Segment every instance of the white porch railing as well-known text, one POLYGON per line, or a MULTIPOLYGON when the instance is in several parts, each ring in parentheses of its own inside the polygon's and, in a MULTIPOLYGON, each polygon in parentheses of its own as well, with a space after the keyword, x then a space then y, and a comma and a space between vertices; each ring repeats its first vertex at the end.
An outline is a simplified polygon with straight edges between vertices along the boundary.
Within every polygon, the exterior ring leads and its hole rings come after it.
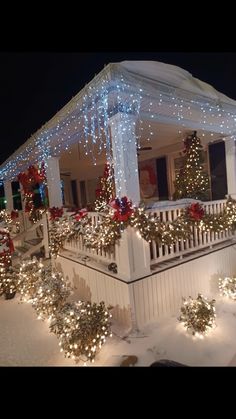
MULTIPOLYGON (((192 228, 192 237, 186 240, 177 240, 172 246, 164 245, 159 245, 154 240, 150 244, 150 253, 151 265, 153 265, 172 258, 178 257, 182 257, 182 255, 193 252, 202 248, 211 247, 215 244, 228 240, 233 236, 233 233, 228 229, 219 233, 213 232, 206 232, 200 231, 200 229, 194 226, 192 228)), ((149 213, 160 218, 160 221, 166 222, 167 221, 174 221, 180 214, 182 209, 187 207, 190 203, 184 204, 179 204, 175 205, 172 201, 166 207, 162 207, 146 211, 149 213)), ((216 201, 211 201, 202 203, 205 211, 208 214, 221 214, 226 205, 226 200, 220 200, 216 201)))
MULTIPOLYGON (((112 252, 107 252, 101 249, 100 250, 94 249, 89 248, 85 246, 84 241, 82 236, 78 236, 78 238, 69 240, 64 244, 63 248, 70 251, 74 253, 78 256, 82 255, 83 256, 87 256, 92 259, 99 262, 108 263, 108 264, 116 261, 115 246, 112 252)), ((99 214, 95 212, 89 212, 87 216, 91 217, 92 222, 92 226, 95 227, 98 223, 98 222, 102 220, 103 217, 99 214)), ((66 213, 69 217, 72 213, 67 212, 68 213, 66 213)))
MULTIPOLYGON (((164 245, 159 245, 157 242, 153 241, 149 244, 150 260, 150 266, 158 264, 164 261, 179 257, 181 258, 185 255, 207 247, 211 248, 215 244, 229 240, 234 234, 229 230, 225 230, 219 233, 213 232, 204 232, 193 225, 191 238, 184 240, 177 240, 172 246, 164 245)), ((64 249, 74 253, 77 256, 86 256, 98 262, 107 264, 114 262, 118 264, 124 255, 122 252, 127 251, 123 247, 122 240, 116 245, 113 252, 106 252, 103 250, 90 249, 85 246, 82 236, 79 236, 77 240, 73 239, 65 243, 64 249)), ((160 221, 166 222, 167 221, 172 222, 181 214, 181 210, 189 206, 191 202, 196 202, 193 200, 186 200, 186 202, 177 202, 172 201, 156 203, 156 208, 150 209, 146 211, 154 216, 159 217, 160 221)), ((211 201, 202 203, 205 211, 208 214, 214 214, 216 215, 222 213, 226 205, 226 200, 220 200, 216 201, 211 201)), ((91 216, 93 226, 96 226, 102 217, 97 212, 91 212, 87 215, 91 216)), ((132 240, 133 252, 136 252, 136 244, 132 240)), ((72 214, 67 212, 68 216, 72 214)))
POLYGON ((23 211, 21 210, 22 211, 18 211, 18 217, 16 220, 19 224, 19 231, 16 230, 16 226, 14 225, 13 224, 12 232, 13 234, 17 234, 22 233, 26 231, 30 228, 31 228, 32 224, 29 219, 28 215, 23 211))
POLYGON ((35 223, 32 223, 29 219, 28 214, 25 214, 24 211, 19 211, 19 217, 17 220, 19 223, 19 231, 17 232, 13 229, 12 233, 12 237, 15 247, 23 247, 26 241, 27 243, 27 239, 41 239, 40 243, 35 245, 31 245, 27 251, 20 256, 23 258, 31 257, 30 256, 32 253, 38 251, 43 246, 45 250, 45 257, 48 258, 49 256, 49 248, 48 227, 47 216, 44 212, 41 219, 35 223), (37 233, 37 229, 40 229, 40 238, 37 233))

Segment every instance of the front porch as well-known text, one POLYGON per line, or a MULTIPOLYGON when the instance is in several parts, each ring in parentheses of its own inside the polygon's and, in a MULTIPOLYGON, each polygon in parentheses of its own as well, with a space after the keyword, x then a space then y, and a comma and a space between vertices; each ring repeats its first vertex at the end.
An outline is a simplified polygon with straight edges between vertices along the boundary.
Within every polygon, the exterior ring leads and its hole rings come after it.
MULTIPOLYGON (((26 143, 24 147, 2 166, 1 175, 3 179, 8 211, 13 209, 10 182, 31 164, 45 162, 49 203, 49 207, 63 207, 67 219, 75 208, 90 207, 94 201, 99 178, 103 173, 105 162, 113 164, 116 198, 128 197, 137 208, 142 201, 145 205, 145 213, 152 222, 157 218, 168 230, 194 200, 188 199, 173 201, 174 182, 183 162, 183 140, 196 129, 204 150, 204 168, 210 178, 210 186, 207 200, 202 203, 204 214, 219 217, 226 211, 226 195, 236 196, 235 107, 235 103, 216 92, 199 85, 197 90, 187 90, 187 79, 185 87, 154 80, 151 74, 140 74, 142 66, 136 74, 128 64, 110 65, 98 76, 47 124, 26 143), (222 152, 221 160, 217 163, 213 147, 220 144, 222 152)), ((213 276, 223 273, 234 274, 236 269, 234 233, 232 228, 224 227, 214 230, 192 223, 190 227, 192 233, 186 238, 180 236, 170 243, 151 238, 146 241, 133 226, 124 229, 119 240, 106 251, 103 247, 93 248, 86 247, 83 235, 65 242, 55 262, 57 268, 63 271, 65 277, 76 285, 79 299, 98 302, 102 300, 114 306, 114 318, 128 327, 141 327, 163 316, 175 314, 181 303, 182 296, 195 295, 200 291, 212 296, 211 281, 213 276)), ((104 214, 89 211, 88 216, 94 231, 101 223, 104 214)), ((47 231, 48 221, 45 217, 43 237, 46 257, 48 253, 47 231)), ((25 222, 24 232, 29 229, 25 222)))

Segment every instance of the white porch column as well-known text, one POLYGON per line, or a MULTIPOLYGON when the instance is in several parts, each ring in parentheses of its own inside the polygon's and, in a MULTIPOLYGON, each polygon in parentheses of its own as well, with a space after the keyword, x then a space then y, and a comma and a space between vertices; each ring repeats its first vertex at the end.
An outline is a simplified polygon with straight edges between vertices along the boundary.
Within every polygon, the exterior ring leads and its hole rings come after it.
POLYGON ((57 207, 61 208, 63 204, 62 201, 61 184, 60 173, 59 162, 59 158, 57 157, 52 157, 47 160, 45 167, 46 165, 46 173, 48 190, 49 200, 49 207, 57 207))
POLYGON ((225 137, 225 145, 226 163, 227 183, 228 191, 228 195, 231 195, 232 198, 236 199, 236 147, 235 143, 236 139, 236 136, 225 137))
POLYGON ((14 209, 13 202, 12 186, 11 181, 4 181, 4 188, 6 204, 6 209, 9 213, 10 212, 14 209))
POLYGON ((136 116, 119 113, 110 118, 110 123, 112 146, 116 191, 116 195, 120 197, 125 196, 132 200, 132 204, 138 204, 140 200, 140 193, 138 169, 135 129, 136 121, 136 116))
POLYGON ((151 273, 150 266, 150 254, 149 243, 137 235, 135 230, 129 226, 122 234, 119 244, 116 245, 116 259, 118 271, 119 275, 127 282, 140 278, 147 276, 151 273))
MULTIPOLYGON (((140 200, 140 193, 137 156, 135 130, 136 116, 118 113, 110 119, 111 136, 113 157, 114 171, 116 190, 116 196, 120 197, 127 196, 134 204, 138 205, 140 200)), ((137 235, 134 229, 129 227, 123 233, 118 245, 116 245, 116 253, 118 272, 124 280, 128 282, 146 276, 150 274, 150 257, 149 244, 137 235)))

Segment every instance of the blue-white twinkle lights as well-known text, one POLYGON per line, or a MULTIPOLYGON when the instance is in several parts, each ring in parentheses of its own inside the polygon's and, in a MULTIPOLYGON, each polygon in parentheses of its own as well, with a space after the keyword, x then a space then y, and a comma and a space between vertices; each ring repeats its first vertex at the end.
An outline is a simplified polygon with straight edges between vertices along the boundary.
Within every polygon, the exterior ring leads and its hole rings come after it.
MULTIPOLYGON (((215 132, 227 136, 235 134, 236 107, 227 103, 219 103, 215 100, 184 91, 162 83, 144 78, 130 72, 118 64, 109 64, 64 107, 49 121, 23 144, 0 168, 0 179, 5 180, 14 180, 20 172, 26 170, 30 165, 44 161, 46 165, 48 159, 52 156, 59 156, 64 151, 68 150, 74 144, 79 144, 86 155, 90 157, 92 162, 96 165, 97 159, 101 153, 105 152, 107 161, 113 161, 110 122, 111 117, 118 112, 122 114, 122 125, 117 131, 122 130, 132 131, 132 135, 128 135, 131 141, 139 142, 143 133, 143 121, 147 122, 148 129, 145 133, 145 141, 151 141, 154 135, 153 128, 153 122, 170 123, 178 125, 177 134, 185 128, 192 129, 198 124, 198 128, 209 133, 215 132), (135 125, 130 124, 131 114, 135 120, 135 125)), ((125 152, 125 143, 119 144, 118 136, 114 141, 121 154, 125 152)), ((122 176, 122 167, 115 172, 122 176)))

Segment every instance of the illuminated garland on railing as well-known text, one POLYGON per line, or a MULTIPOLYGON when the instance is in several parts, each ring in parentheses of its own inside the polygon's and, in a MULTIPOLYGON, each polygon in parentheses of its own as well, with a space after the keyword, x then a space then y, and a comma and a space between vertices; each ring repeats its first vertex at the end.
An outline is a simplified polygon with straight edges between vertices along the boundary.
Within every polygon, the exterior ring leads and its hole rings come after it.
POLYGON ((212 214, 206 214, 200 203, 194 203, 182 211, 180 215, 175 220, 164 222, 159 218, 145 212, 145 208, 132 208, 126 197, 120 199, 125 202, 126 208, 118 205, 114 211, 114 205, 110 206, 105 214, 98 213, 102 219, 94 226, 89 215, 85 212, 82 217, 77 217, 61 218, 52 223, 50 233, 51 243, 50 241, 51 254, 56 257, 66 241, 72 239, 76 240, 78 236, 82 236, 84 245, 89 248, 113 252, 114 246, 121 237, 122 232, 129 226, 134 227, 138 235, 148 242, 154 241, 160 245, 173 246, 177 241, 191 239, 193 234, 192 229, 194 226, 202 232, 206 233, 211 232, 220 233, 226 230, 234 231, 236 228, 236 201, 229 197, 222 213, 216 215, 212 214))

